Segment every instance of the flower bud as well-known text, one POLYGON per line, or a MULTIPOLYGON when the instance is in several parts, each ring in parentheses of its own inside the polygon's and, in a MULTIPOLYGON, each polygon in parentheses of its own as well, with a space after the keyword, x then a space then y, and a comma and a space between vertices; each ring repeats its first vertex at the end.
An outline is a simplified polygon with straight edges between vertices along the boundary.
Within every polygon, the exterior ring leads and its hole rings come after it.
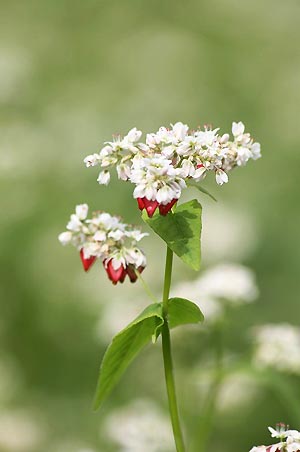
POLYGON ((92 266, 96 259, 96 256, 90 256, 89 258, 85 258, 83 249, 81 249, 80 252, 80 256, 83 266, 84 270, 87 272, 91 266, 92 266))

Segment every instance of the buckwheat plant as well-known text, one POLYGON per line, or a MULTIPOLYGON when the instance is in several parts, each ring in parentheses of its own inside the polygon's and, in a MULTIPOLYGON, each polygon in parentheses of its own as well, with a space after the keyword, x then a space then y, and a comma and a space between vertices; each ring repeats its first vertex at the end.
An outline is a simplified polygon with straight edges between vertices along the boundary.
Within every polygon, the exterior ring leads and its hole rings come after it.
MULTIPOLYGON (((161 301, 155 301, 124 329, 114 337, 103 358, 95 398, 95 409, 99 407, 114 387, 132 360, 151 339, 154 344, 161 335, 166 385, 175 444, 177 452, 185 452, 185 447, 179 418, 175 388, 171 350, 170 329, 183 324, 202 322, 203 316, 199 307, 194 303, 184 298, 170 296, 173 255, 175 253, 183 262, 196 271, 200 269, 201 204, 195 199, 179 204, 182 191, 190 186, 196 187, 202 192, 211 196, 200 184, 209 172, 213 172, 218 186, 228 182, 228 174, 235 168, 245 165, 250 159, 255 160, 260 157, 260 143, 254 142, 241 121, 232 125, 232 137, 227 133, 221 135, 218 128, 214 129, 209 126, 192 130, 185 124, 178 122, 169 128, 161 127, 154 133, 148 133, 142 141, 142 132, 133 127, 125 137, 118 136, 106 143, 99 153, 90 154, 83 160, 87 167, 101 166, 101 171, 97 179, 100 184, 107 185, 110 181, 110 173, 115 167, 118 178, 133 185, 133 196, 137 201, 138 207, 142 212, 142 219, 166 244, 165 276, 161 301)), ((59 239, 62 244, 71 244, 76 247, 80 254, 84 269, 87 271, 96 260, 100 260, 112 284, 123 283, 127 276, 132 283, 140 279, 147 291, 151 293, 141 275, 146 266, 146 257, 138 245, 146 234, 134 227, 124 223, 119 218, 103 212, 94 212, 88 219, 88 205, 78 205, 67 226, 67 231, 60 234, 59 239)))

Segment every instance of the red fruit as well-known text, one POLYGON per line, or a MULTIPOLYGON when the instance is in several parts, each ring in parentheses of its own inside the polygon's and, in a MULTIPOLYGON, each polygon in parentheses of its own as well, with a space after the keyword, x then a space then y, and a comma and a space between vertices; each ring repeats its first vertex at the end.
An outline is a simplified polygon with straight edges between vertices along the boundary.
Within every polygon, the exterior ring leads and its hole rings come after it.
POLYGON ((144 198, 137 198, 138 206, 140 210, 143 210, 145 207, 144 202, 144 198))
POLYGON ((96 256, 92 256, 88 258, 84 258, 83 248, 82 250, 81 248, 80 253, 80 257, 85 271, 87 272, 92 265, 95 261, 96 260, 96 256))
POLYGON ((161 204, 159 206, 159 210, 160 214, 164 216, 167 215, 167 214, 178 200, 179 199, 173 199, 172 201, 165 205, 161 204))
POLYGON ((109 278, 115 286, 118 282, 119 282, 123 283, 127 273, 122 264, 118 269, 114 269, 112 262, 112 259, 110 259, 107 264, 106 261, 103 261, 103 264, 109 278))
POLYGON ((137 279, 138 278, 136 272, 135 267, 132 265, 128 265, 126 269, 127 274, 129 277, 131 282, 134 283, 137 279))
POLYGON ((197 168, 201 168, 205 166, 203 164, 199 164, 198 163, 197 168))
POLYGON ((146 209, 148 216, 148 217, 152 217, 158 205, 158 203, 155 199, 155 201, 149 200, 147 198, 143 198, 144 208, 146 209))

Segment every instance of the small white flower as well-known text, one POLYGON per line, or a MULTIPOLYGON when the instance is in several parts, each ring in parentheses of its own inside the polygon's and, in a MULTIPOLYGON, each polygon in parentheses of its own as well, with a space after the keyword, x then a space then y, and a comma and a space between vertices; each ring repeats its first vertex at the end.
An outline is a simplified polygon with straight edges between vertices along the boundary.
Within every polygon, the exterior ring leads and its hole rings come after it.
POLYGON ((257 160, 257 159, 261 158, 261 148, 260 143, 256 142, 251 146, 252 158, 253 160, 257 160))
POLYGON ((76 215, 79 219, 80 220, 85 220, 87 216, 88 212, 88 205, 86 204, 79 204, 81 205, 77 205, 75 211, 76 215))
POLYGON ((203 180, 206 175, 206 173, 207 169, 203 166, 198 168, 197 168, 194 173, 192 177, 197 181, 203 180))
POLYGON ((97 180, 99 184, 106 185, 108 185, 110 181, 110 175, 109 171, 104 170, 106 171, 101 171, 99 175, 97 180))
POLYGON ((245 128, 244 124, 241 121, 237 123, 235 122, 232 123, 232 134, 236 137, 237 137, 244 134, 245 128))
POLYGON ((114 240, 119 241, 124 237, 124 232, 122 230, 118 229, 116 230, 111 231, 108 233, 108 237, 110 238, 113 238, 114 240))
POLYGON ((106 231, 102 230, 99 230, 94 234, 93 238, 95 241, 99 241, 102 242, 106 240, 107 236, 107 235, 106 231))
POLYGON ((181 141, 184 140, 185 137, 188 131, 189 127, 181 122, 178 122, 171 126, 174 133, 174 135, 176 139, 181 141))
POLYGON ((121 163, 116 166, 117 170, 118 178, 125 181, 129 179, 130 177, 131 172, 131 168, 129 164, 127 163, 121 163))
POLYGON ((146 258, 144 254, 140 249, 136 248, 129 248, 131 249, 126 249, 124 250, 126 261, 130 264, 134 264, 137 268, 140 267, 145 267, 146 265, 146 258))
POLYGON ((62 245, 66 245, 70 243, 72 240, 72 233, 71 231, 67 231, 65 232, 61 232, 63 233, 59 234, 58 238, 62 245))
POLYGON ((100 158, 99 154, 95 154, 88 155, 84 160, 86 167, 91 167, 98 165, 100 162, 100 158))
POLYGON ((142 134, 142 132, 136 129, 138 128, 134 127, 128 133, 126 137, 128 141, 132 143, 136 142, 141 138, 142 134))
POLYGON ((125 235, 129 238, 131 238, 136 241, 138 242, 139 241, 143 238, 149 235, 148 233, 143 233, 139 230, 133 230, 131 231, 125 231, 125 235))
POLYGON ((77 232, 81 230, 83 225, 82 224, 82 223, 76 214, 72 214, 70 218, 70 220, 67 225, 67 229, 74 232, 77 232))
POLYGON ((216 180, 217 184, 222 185, 228 182, 228 175, 222 170, 220 169, 216 171, 216 180))

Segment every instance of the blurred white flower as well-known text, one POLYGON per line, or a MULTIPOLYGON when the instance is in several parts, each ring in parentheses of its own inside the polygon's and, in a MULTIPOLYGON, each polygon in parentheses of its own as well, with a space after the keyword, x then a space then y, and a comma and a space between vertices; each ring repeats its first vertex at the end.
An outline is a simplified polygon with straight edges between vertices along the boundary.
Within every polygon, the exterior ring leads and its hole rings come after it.
POLYGON ((120 452, 170 452, 174 450, 174 445, 172 435, 171 426, 169 420, 152 401, 140 400, 136 400, 126 407, 117 410, 108 416, 104 428, 106 435, 113 441, 118 444, 120 448, 120 452))
POLYGON ((196 287, 198 292, 204 296, 219 299, 225 299, 229 302, 233 303, 248 302, 254 301, 258 295, 258 289, 255 280, 254 273, 248 268, 242 265, 225 263, 226 264, 221 264, 205 271, 197 281, 196 287))
POLYGON ((213 263, 224 259, 229 260, 239 261, 252 254, 255 250, 256 245, 258 241, 258 230, 255 217, 241 206, 235 209, 230 205, 221 204, 217 209, 209 203, 205 207, 203 223, 202 242, 203 255, 207 261, 213 263), (219 232, 221 227, 222 233, 219 232))
POLYGON ((7 411, 9 412, 2 411, 0 414, 0 449, 11 452, 27 452, 36 449, 43 436, 44 432, 41 426, 32 418, 31 413, 24 411, 7 411))
POLYGON ((219 411, 228 412, 229 409, 233 412, 240 409, 241 406, 248 404, 260 396, 260 388, 257 384, 256 379, 245 373, 239 372, 227 376, 223 381, 218 395, 217 402, 217 406, 219 411))
POLYGON ((244 302, 251 302, 255 300, 258 295, 258 290, 253 272, 246 267, 236 264, 221 264, 205 271, 198 279, 190 282, 180 283, 171 289, 171 293, 172 297, 180 297, 189 299, 197 304, 203 313, 205 318, 205 322, 214 322, 222 316, 224 311, 224 305, 223 300, 233 305, 237 305, 244 302))
POLYGON ((300 375, 300 328, 287 323, 281 324, 268 324, 260 326, 254 329, 253 336, 254 334, 255 350, 253 359, 256 366, 260 368, 272 367, 280 371, 292 373, 300 375))

